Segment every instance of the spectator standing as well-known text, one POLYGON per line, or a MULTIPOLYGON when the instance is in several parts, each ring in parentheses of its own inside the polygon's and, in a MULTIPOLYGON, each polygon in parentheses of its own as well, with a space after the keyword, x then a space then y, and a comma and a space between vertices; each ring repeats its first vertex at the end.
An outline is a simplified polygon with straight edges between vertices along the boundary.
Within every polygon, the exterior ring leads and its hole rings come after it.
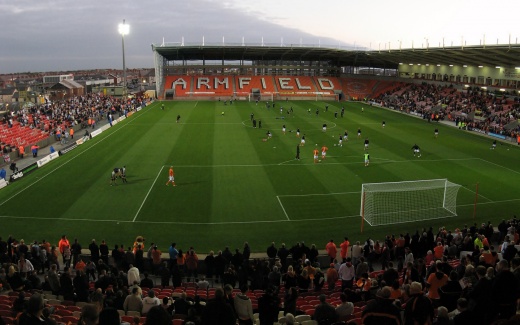
POLYGON ((173 265, 175 265, 177 262, 177 258, 179 253, 177 249, 176 248, 176 243, 174 242, 173 241, 168 251, 170 260, 169 261, 169 268, 172 269, 173 265))
POLYGON ((248 288, 246 284, 240 288, 241 292, 234 297, 234 308, 240 325, 253 325, 254 319, 251 299, 247 296, 248 288))
POLYGON ((77 263, 81 254, 81 252, 82 248, 80 242, 79 244, 78 239, 75 239, 73 244, 71 246, 72 260, 72 264, 74 267, 77 263))
POLYGON ((336 245, 333 240, 332 238, 327 244, 325 248, 330 259, 330 263, 331 263, 336 259, 337 253, 337 249, 336 245))
POLYGON ((328 287, 329 290, 332 291, 334 290, 336 283, 336 282, 339 278, 339 276, 338 272, 335 268, 335 267, 334 263, 331 263, 329 268, 327 269, 326 276, 328 287))
POLYGON ((273 287, 269 287, 265 292, 258 300, 258 309, 259 313, 260 325, 271 325, 278 320, 279 302, 277 293, 273 287))
POLYGON ((64 300, 70 301, 74 301, 76 297, 75 295, 73 283, 70 272, 70 268, 68 267, 64 267, 64 271, 63 272, 60 276, 60 281, 61 293, 63 296, 64 300))
POLYGON ((106 265, 108 265, 108 261, 109 251, 108 245, 106 244, 105 240, 102 240, 101 244, 99 246, 99 250, 100 256, 103 261, 106 265))
POLYGON ((196 281, 198 274, 198 257, 193 248, 194 247, 190 247, 190 249, 187 254, 186 257, 187 280, 189 283, 193 275, 193 280, 196 281))
POLYGON ((89 248, 91 256, 91 261, 92 261, 97 264, 100 258, 100 254, 99 247, 96 242, 95 239, 92 239, 91 243, 89 244, 89 248))
MULTIPOLYGON (((215 298, 207 302, 206 307, 202 315, 203 324, 208 325, 236 325, 236 318, 233 311, 232 307, 225 302, 224 292, 222 288, 217 288, 215 292, 215 298)), ((271 322, 269 325, 273 324, 271 322)))
POLYGON ((69 240, 67 239, 66 235, 62 235, 62 236, 58 243, 58 248, 63 258, 64 250, 65 246, 70 246, 69 240))
POLYGON ((368 325, 393 324, 397 325, 401 324, 401 317, 400 310, 397 306, 393 304, 393 300, 390 299, 391 293, 391 287, 384 286, 378 293, 376 299, 369 303, 363 311, 363 324, 368 325), (383 319, 386 320, 383 324, 383 319))
POLYGON ((418 282, 413 282, 410 286, 410 298, 406 303, 406 307, 404 313, 404 325, 423 324, 432 324, 434 317, 434 308, 432 303, 429 298, 424 296, 422 289, 422 285, 418 282))
POLYGON ((127 281, 129 286, 130 286, 134 285, 134 283, 138 283, 139 284, 141 280, 140 279, 140 274, 139 269, 131 264, 129 265, 129 269, 127 273, 127 281))
POLYGON ((141 297, 139 293, 139 289, 135 286, 132 290, 131 294, 126 297, 123 306, 125 313, 128 313, 128 311, 135 311, 140 313, 143 309, 143 302, 141 297))
POLYGON ((275 245, 275 242, 272 242, 270 246, 267 249, 267 255, 269 259, 270 265, 271 266, 274 264, 276 256, 277 256, 278 250, 275 245))
POLYGON ((341 251, 340 249, 340 255, 342 260, 346 259, 348 255, 348 251, 350 246, 350 241, 349 243, 348 237, 344 237, 344 241, 340 244, 341 251))
POLYGON ((347 258, 345 263, 342 263, 338 271, 339 278, 341 279, 342 283, 342 291, 343 291, 348 288, 349 289, 353 288, 353 283, 355 276, 355 271, 354 267, 351 262, 350 258, 347 258))
POLYGON ((162 264, 162 254, 161 250, 158 249, 157 245, 154 245, 154 246, 151 253, 152 262, 152 266, 153 274, 157 275, 158 274, 162 264))
POLYGON ((507 260, 503 259, 498 263, 496 268, 497 272, 491 288, 491 301, 494 306, 494 314, 500 319, 508 319, 514 315, 516 311, 517 305, 516 303, 518 298, 520 298, 520 286, 518 281, 514 274, 510 270, 509 264, 507 260))
POLYGON ((321 325, 330 325, 336 322, 338 316, 334 307, 326 302, 326 295, 322 294, 319 297, 320 304, 316 306, 314 314, 314 319, 321 325))

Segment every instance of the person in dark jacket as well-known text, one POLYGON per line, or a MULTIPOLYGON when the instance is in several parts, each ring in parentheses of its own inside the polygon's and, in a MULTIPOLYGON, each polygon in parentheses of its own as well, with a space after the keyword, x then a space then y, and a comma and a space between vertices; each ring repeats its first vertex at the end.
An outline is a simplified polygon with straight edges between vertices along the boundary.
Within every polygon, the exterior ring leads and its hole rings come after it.
POLYGON ((271 325, 278 320, 279 304, 280 303, 275 287, 269 287, 266 291, 258 300, 258 308, 260 323, 262 325, 271 325))
POLYGON ((73 283, 70 272, 70 268, 69 267, 65 267, 63 272, 60 276, 59 282, 60 281, 61 293, 63 296, 65 301, 66 300, 71 301, 75 301, 75 295, 73 283))
POLYGON ((202 323, 205 325, 235 325, 236 321, 236 318, 232 308, 229 304, 226 303, 223 289, 218 287, 215 291, 215 298, 207 302, 206 307, 202 315, 202 323))
POLYGON ((314 319, 321 325, 330 325, 336 322, 338 317, 335 310, 333 306, 326 302, 326 298, 327 298, 325 294, 322 294, 319 296, 320 304, 316 306, 314 314, 314 319))

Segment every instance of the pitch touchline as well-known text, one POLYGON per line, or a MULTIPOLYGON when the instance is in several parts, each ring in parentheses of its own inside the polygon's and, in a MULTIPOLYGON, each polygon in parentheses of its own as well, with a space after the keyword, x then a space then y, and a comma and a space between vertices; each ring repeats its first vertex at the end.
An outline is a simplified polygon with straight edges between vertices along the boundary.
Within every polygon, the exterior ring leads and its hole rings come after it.
POLYGON ((154 181, 150 187, 150 188, 145 197, 142 203, 134 217, 132 221, 132 222, 136 222, 135 221, 149 195, 155 184, 164 167, 165 166, 162 166, 157 175, 154 181))
MULTIPOLYGON (((62 218, 40 217, 29 217, 7 216, 0 216, 0 219, 4 218, 15 219, 47 220, 81 221, 90 222, 105 222, 123 223, 146 224, 170 224, 193 225, 217 225, 240 224, 274 223, 291 222, 305 222, 309 221, 332 220, 352 218, 359 218, 359 215, 350 215, 352 216, 329 217, 317 218, 294 220, 295 219, 287 220, 286 219, 280 220, 271 220, 249 221, 212 222, 193 222, 171 221, 139 221, 111 220, 113 219, 103 220, 80 218, 62 218)), ((513 199, 489 202, 477 203, 477 205, 486 205, 498 203, 503 203, 507 202, 520 201, 520 198, 516 199, 513 199)), ((456 205, 459 207, 473 206, 473 204, 456 205)))
POLYGON ((355 192, 346 192, 328 193, 323 193, 305 194, 296 194, 280 195, 276 197, 298 197, 317 196, 335 195, 354 194, 359 194, 362 192, 358 191, 353 191, 355 192))
POLYGON ((122 129, 127 126, 138 118, 144 115, 144 114, 150 110, 143 111, 143 114, 136 116, 136 118, 130 121, 98 141, 98 142, 92 145, 83 151, 79 153, 74 156, 70 155, 71 158, 55 168, 48 173, 44 175, 38 179, 34 181, 24 188, 1 203, 0 202, 0 207, 6 203, 11 200, 42 180, 56 171, 69 163, 86 152, 90 150, 113 135, 118 132, 122 129))
POLYGON ((330 217, 307 219, 293 220, 269 220, 247 221, 240 221, 218 222, 193 222, 171 221, 140 221, 118 220, 109 219, 107 220, 102 220, 82 218, 58 218, 44 217, 40 218, 36 217, 26 217, 4 216, 0 216, 0 218, 24 219, 41 220, 51 220, 74 221, 97 222, 107 222, 122 223, 145 224, 172 224, 179 225, 177 224, 186 225, 217 225, 240 224, 274 223, 287 222, 300 222, 313 221, 326 220, 339 219, 352 218, 359 217, 359 214, 354 216, 350 216, 330 217))

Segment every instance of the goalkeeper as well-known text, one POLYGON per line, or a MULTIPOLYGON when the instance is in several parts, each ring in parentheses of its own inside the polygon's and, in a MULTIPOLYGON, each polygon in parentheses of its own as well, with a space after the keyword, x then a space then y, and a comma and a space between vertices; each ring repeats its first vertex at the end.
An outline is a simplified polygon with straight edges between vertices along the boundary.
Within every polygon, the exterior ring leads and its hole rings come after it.
POLYGON ((421 157, 420 148, 417 144, 414 144, 412 147, 413 153, 415 158, 416 154, 417 154, 417 157, 421 157))

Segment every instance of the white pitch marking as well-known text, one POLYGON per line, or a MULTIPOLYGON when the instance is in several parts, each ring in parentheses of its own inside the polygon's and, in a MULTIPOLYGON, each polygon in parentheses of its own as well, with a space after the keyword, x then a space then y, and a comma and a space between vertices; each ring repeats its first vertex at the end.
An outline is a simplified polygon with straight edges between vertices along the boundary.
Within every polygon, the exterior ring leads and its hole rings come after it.
POLYGON ((291 221, 280 199, 278 195, 277 198, 277 199, 287 219, 287 221, 291 221))
POLYGON ((478 159, 490 164, 494 165, 507 170, 515 173, 520 174, 520 172, 503 166, 486 160, 481 158, 476 158, 474 159, 478 159))
POLYGON ((186 225, 218 225, 241 224, 253 224, 270 223, 293 222, 304 222, 309 221, 330 220, 335 219, 358 218, 360 215, 355 215, 353 216, 344 216, 334 217, 314 218, 310 219, 290 220, 283 219, 277 220, 268 220, 246 221, 213 222, 193 222, 171 221, 141 221, 119 220, 107 220, 103 219, 99 220, 95 219, 78 218, 80 219, 72 218, 57 218, 41 217, 43 218, 35 217, 26 217, 4 216, 0 216, 0 218, 24 219, 43 220, 50 220, 73 221, 96 222, 115 222, 122 223, 145 224, 170 224, 179 225, 177 224, 186 225))
MULTIPOLYGON (((37 217, 2 216, 0 218, 19 219, 44 220, 78 221, 93 222, 117 222, 124 223, 147 224, 172 224, 179 225, 177 224, 186 225, 217 225, 240 224, 251 224, 270 223, 293 222, 305 222, 309 221, 332 220, 352 218, 359 218, 359 215, 352 215, 350 216, 329 217, 294 220, 270 220, 248 221, 213 222, 193 222, 171 221, 135 221, 135 222, 127 220, 103 220, 80 218, 59 218, 37 217)), ((477 205, 485 205, 509 202, 520 201, 520 198, 516 199, 513 199, 489 202, 477 203, 477 205)), ((459 207, 473 206, 475 204, 456 205, 459 207)))
POLYGON ((134 217, 132 221, 132 222, 136 222, 135 221, 142 208, 150 193, 156 182, 164 167, 165 166, 162 166, 157 175, 148 192, 143 200, 143 201, 137 212, 134 217))
MULTIPOLYGON (((464 186, 460 186, 463 188, 474 194, 476 194, 476 192, 464 186)), ((477 195, 489 201, 493 201, 492 200, 488 198, 481 194, 479 194, 477 195)))
POLYGON ((328 193, 320 193, 302 194, 295 194, 279 195, 279 197, 298 197, 317 196, 324 196, 335 195, 354 194, 359 194, 362 192, 360 191, 356 191, 352 192, 346 192, 328 193))

